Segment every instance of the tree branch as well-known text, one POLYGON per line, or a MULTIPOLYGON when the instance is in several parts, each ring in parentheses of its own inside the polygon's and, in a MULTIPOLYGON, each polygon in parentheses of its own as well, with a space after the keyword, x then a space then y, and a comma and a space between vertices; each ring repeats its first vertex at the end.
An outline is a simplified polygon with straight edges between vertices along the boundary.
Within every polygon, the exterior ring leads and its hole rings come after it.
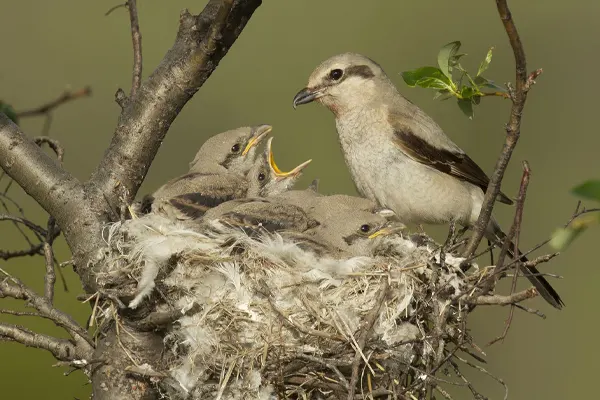
POLYGON ((25 328, 0 322, 0 340, 8 340, 17 342, 27 346, 46 350, 53 354, 54 357, 62 361, 71 361, 75 359, 83 359, 89 356, 86 354, 82 354, 76 346, 68 340, 53 337, 39 333, 35 333, 25 328))
POLYGON ((524 205, 531 171, 528 163, 524 160, 523 165, 523 172, 518 197, 516 203, 516 207, 513 224, 503 244, 496 264, 495 271, 505 271, 504 264, 506 256, 510 251, 510 246, 514 244, 514 257, 518 259, 520 251, 518 249, 519 236, 520 234, 524 205))
MULTIPOLYGON (((506 269, 504 266, 504 261, 508 252, 510 251, 510 245, 514 246, 513 252, 514 258, 519 259, 520 250, 518 249, 525 200, 531 172, 528 162, 524 160, 523 165, 523 173, 516 205, 516 209, 513 223, 510 230, 509 235, 505 238, 495 270, 493 281, 495 283, 506 269)), ((505 323, 505 327, 503 333, 488 344, 490 345, 505 338, 512 323, 515 308, 514 304, 510 306, 509 315, 505 323)), ((511 295, 515 293, 519 271, 518 267, 514 274, 511 285, 511 295)))
POLYGON ((131 30, 133 49, 133 60, 132 85, 130 93, 130 97, 134 98, 141 85, 142 73, 142 37, 140 32, 137 8, 137 0, 127 0, 127 7, 129 11, 131 30))
POLYGON ((523 291, 509 295, 496 295, 476 296, 472 298, 467 297, 465 300, 467 303, 475 305, 509 305, 517 303, 537 296, 538 294, 535 288, 531 287, 523 291))
POLYGON ((512 103, 509 121, 506 127, 506 139, 487 188, 479 217, 473 228, 474 232, 464 251, 464 257, 469 258, 474 254, 482 239, 490 220, 493 207, 501 185, 504 174, 520 135, 521 119, 527 96, 528 91, 543 70, 539 69, 527 75, 525 52, 506 0, 496 0, 498 11, 513 50, 516 68, 516 90, 509 90, 512 103))
POLYGON ((85 87, 74 91, 66 90, 57 98, 47 103, 37 107, 27 110, 17 112, 16 114, 18 118, 28 117, 42 115, 47 114, 56 108, 70 101, 85 97, 91 96, 92 92, 90 86, 85 87))
POLYGON ((94 347, 94 343, 85 330, 73 320, 71 316, 59 310, 55 309, 47 299, 39 295, 23 284, 20 280, 13 277, 0 269, 0 273, 6 277, 0 281, 0 298, 7 297, 25 301, 34 308, 45 318, 52 320, 56 325, 61 327, 69 333, 77 346, 86 352, 91 353, 94 347))
MULTIPOLYGON (((99 250, 103 245, 100 235, 102 227, 102 222, 89 203, 89 197, 84 191, 83 185, 49 156, 29 137, 21 132, 18 126, 9 119, 4 114, 0 114, 0 167, 51 215, 55 218, 70 247, 75 259, 88 261, 90 252, 99 250)), ((91 291, 95 286, 94 280, 86 269, 82 269, 82 280, 87 289, 91 291)))
POLYGON ((168 52, 159 66, 141 86, 133 100, 126 102, 110 146, 93 174, 88 186, 94 194, 93 198, 95 202, 106 200, 115 213, 119 210, 122 197, 127 202, 131 202, 135 196, 172 122, 181 110, 212 73, 239 35, 256 8, 261 4, 261 0, 210 0, 200 15, 194 16, 185 10, 181 15, 179 31, 174 45, 168 52))

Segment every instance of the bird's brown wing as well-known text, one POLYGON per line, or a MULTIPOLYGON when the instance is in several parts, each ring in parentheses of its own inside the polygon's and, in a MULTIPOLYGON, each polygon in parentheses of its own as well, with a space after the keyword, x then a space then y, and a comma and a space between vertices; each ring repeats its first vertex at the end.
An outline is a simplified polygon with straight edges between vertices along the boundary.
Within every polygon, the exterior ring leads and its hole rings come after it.
MULTIPOLYGON (((460 153, 438 148, 429 144, 423 139, 414 134, 411 129, 407 127, 400 126, 395 128, 394 133, 394 138, 395 142, 402 150, 407 155, 414 160, 421 163, 429 166, 449 175, 468 182, 479 187, 485 192, 489 184, 490 180, 483 170, 465 153, 460 153)), ((498 201, 507 204, 513 204, 513 201, 508 198, 505 194, 499 193, 498 201)))
POLYGON ((208 209, 215 207, 223 203, 234 199, 234 195, 213 195, 194 192, 196 193, 188 193, 169 198, 168 203, 180 212, 187 218, 194 219, 202 217, 208 209))

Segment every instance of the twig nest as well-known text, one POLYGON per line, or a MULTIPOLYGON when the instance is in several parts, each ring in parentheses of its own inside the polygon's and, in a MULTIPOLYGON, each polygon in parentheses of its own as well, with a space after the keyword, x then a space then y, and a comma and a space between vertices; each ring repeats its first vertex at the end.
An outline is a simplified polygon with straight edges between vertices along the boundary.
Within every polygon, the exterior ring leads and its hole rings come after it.
POLYGON ((460 334, 458 313, 446 312, 443 326, 439 323, 440 313, 448 307, 448 298, 465 287, 459 265, 462 259, 446 255, 443 267, 439 265, 440 248, 428 241, 419 243, 399 235, 374 239, 369 255, 342 259, 312 252, 302 245, 276 233, 257 232, 251 235, 215 222, 202 225, 181 225, 154 214, 111 226, 108 231, 111 268, 99 281, 112 287, 116 283, 133 297, 128 307, 151 306, 152 311, 179 312, 179 318, 165 329, 165 342, 170 353, 165 364, 152 367, 169 377, 160 383, 171 398, 207 399, 338 398, 348 394, 354 368, 358 370, 357 393, 399 391, 431 366, 431 360, 439 357, 440 344, 460 334))

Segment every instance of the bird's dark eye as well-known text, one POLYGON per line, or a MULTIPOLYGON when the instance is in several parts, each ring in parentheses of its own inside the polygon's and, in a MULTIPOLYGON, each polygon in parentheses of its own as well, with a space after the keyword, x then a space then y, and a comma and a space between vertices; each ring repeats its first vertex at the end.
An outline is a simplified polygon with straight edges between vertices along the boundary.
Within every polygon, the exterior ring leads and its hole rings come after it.
POLYGON ((343 73, 344 72, 340 69, 334 69, 330 71, 329 76, 332 80, 336 81, 340 79, 342 77, 343 73))
POLYGON ((239 152, 240 148, 240 144, 237 144, 237 143, 232 146, 231 151, 233 153, 235 153, 239 152))
POLYGON ((264 173, 259 173, 258 178, 259 181, 263 181, 266 177, 264 173))
POLYGON ((370 225, 366 224, 365 224, 360 227, 361 232, 366 233, 368 233, 371 229, 370 225))

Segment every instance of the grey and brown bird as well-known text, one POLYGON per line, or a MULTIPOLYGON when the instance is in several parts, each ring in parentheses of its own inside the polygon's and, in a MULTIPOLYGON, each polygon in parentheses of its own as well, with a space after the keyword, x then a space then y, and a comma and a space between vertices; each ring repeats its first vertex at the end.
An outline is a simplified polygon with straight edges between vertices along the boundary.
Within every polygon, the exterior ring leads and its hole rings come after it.
POLYGON ((258 146, 261 142, 272 130, 272 126, 264 124, 262 125, 247 127, 242 127, 217 134, 206 140, 195 156, 193 160, 189 165, 189 173, 221 173, 230 172, 244 177, 254 165, 258 146))
POLYGON ((246 176, 257 162, 256 152, 258 146, 261 142, 272 129, 270 125, 261 125, 253 127, 244 127, 220 133, 208 139, 202 146, 191 163, 188 173, 173 179, 168 182, 142 201, 146 209, 150 203, 152 211, 162 213, 178 219, 194 218, 203 214, 206 210, 226 201, 246 196, 249 186, 246 176), (173 207, 175 203, 181 207, 173 207), (194 205, 188 208, 187 204, 194 205))
POLYGON ((329 217, 321 221, 318 226, 304 232, 304 234, 321 243, 327 243, 342 251, 342 256, 369 256, 374 247, 375 239, 399 232, 405 228, 404 224, 394 221, 379 213, 371 211, 359 210, 349 207, 341 207, 345 210, 333 214, 329 217))
MULTIPOLYGON (((310 76, 306 87, 298 92, 293 100, 294 107, 317 100, 333 112, 340 143, 345 160, 359 193, 393 210, 402 221, 420 224, 440 224, 455 221, 465 226, 472 226, 478 219, 489 178, 477 164, 445 134, 432 118, 417 106, 401 95, 379 64, 361 54, 345 53, 330 58, 319 65, 310 76)), ((535 267, 527 267, 523 272, 546 301, 558 309, 564 304, 558 294, 535 267)), ((486 233, 487 238, 496 244, 506 237, 496 222, 492 219, 486 233)), ((499 194, 499 201, 508 204, 513 203, 505 194, 499 194)))

